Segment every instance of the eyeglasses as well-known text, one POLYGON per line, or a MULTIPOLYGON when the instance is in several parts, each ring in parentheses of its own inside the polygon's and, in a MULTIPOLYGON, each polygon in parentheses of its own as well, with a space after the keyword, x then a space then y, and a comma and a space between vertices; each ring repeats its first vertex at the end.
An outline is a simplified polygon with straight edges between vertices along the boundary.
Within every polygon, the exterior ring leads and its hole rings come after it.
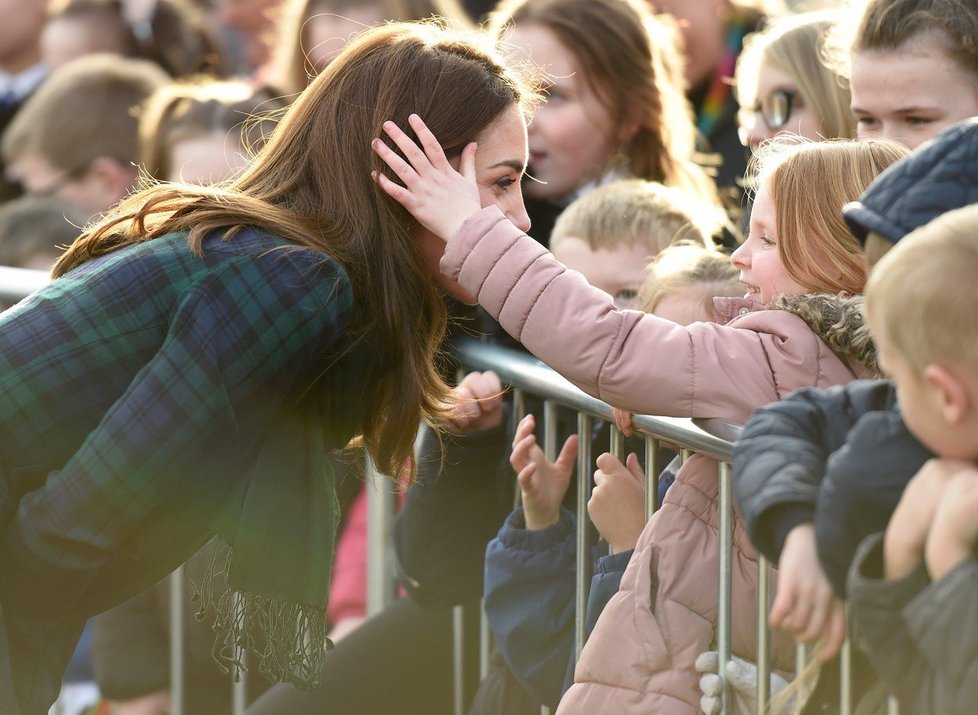
POLYGON ((742 107, 745 112, 755 115, 759 114, 767 127, 771 131, 777 131, 783 128, 790 118, 798 92, 794 90, 775 90, 768 94, 752 107, 742 107))

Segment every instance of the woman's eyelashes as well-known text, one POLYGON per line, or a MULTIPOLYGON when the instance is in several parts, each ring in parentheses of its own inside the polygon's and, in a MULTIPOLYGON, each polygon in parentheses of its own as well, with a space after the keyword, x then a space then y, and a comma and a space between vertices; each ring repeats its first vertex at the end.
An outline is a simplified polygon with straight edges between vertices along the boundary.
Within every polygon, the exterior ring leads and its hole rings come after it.
POLYGON ((503 192, 506 192, 512 186, 520 182, 520 176, 509 175, 500 178, 493 183, 494 187, 503 192))

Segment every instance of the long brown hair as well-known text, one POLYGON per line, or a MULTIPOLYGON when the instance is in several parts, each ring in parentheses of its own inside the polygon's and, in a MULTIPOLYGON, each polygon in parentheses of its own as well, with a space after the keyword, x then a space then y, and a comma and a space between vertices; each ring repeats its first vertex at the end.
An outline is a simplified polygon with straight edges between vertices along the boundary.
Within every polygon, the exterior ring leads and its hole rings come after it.
POLYGON ((623 148, 628 170, 631 176, 692 189, 708 196, 714 192, 711 181, 691 162, 695 152, 695 132, 691 109, 683 90, 683 64, 678 31, 669 18, 655 16, 643 0, 503 0, 490 18, 489 30, 499 38, 509 26, 521 24, 536 24, 551 30, 576 57, 588 83, 612 115, 637 124, 638 130, 623 148))
POLYGON ((382 136, 382 122, 392 120, 405 128, 411 112, 422 116, 450 155, 456 155, 504 110, 527 99, 522 82, 473 39, 451 33, 435 25, 393 24, 365 32, 323 72, 291 107, 250 169, 228 187, 152 186, 132 196, 75 242, 54 268, 56 277, 97 256, 174 231, 187 231, 190 249, 200 254, 203 237, 218 230, 229 241, 242 226, 258 226, 298 244, 332 256, 343 265, 352 283, 355 304, 351 330, 370 350, 368 373, 363 381, 363 443, 379 469, 396 476, 403 472, 420 422, 443 418, 449 390, 438 372, 439 347, 446 326, 446 310, 416 238, 418 226, 402 207, 384 194, 371 179, 371 171, 390 172, 369 148, 373 138, 382 136))

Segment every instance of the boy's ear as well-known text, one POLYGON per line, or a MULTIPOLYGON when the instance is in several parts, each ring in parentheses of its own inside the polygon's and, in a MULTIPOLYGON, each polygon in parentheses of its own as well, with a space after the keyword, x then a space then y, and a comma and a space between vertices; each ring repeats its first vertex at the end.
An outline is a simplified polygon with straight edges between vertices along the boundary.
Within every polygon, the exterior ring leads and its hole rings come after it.
POLYGON ((939 407, 946 422, 951 425, 957 425, 964 421, 968 415, 970 410, 974 408, 973 398, 965 384, 954 371, 943 365, 935 363, 930 363, 925 368, 923 374, 925 381, 936 389, 940 400, 939 407))

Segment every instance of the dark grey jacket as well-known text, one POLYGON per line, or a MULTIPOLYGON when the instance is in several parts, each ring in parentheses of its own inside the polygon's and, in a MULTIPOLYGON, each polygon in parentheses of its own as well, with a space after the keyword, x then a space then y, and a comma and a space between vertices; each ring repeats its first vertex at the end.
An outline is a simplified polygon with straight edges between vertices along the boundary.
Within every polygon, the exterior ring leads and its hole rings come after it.
POLYGON ((917 715, 962 715, 975 712, 978 695, 978 561, 970 559, 957 566, 936 582, 930 582, 923 565, 899 582, 882 580, 882 533, 867 538, 861 545, 849 577, 850 607, 857 639, 890 692, 897 694, 902 712, 917 715))

